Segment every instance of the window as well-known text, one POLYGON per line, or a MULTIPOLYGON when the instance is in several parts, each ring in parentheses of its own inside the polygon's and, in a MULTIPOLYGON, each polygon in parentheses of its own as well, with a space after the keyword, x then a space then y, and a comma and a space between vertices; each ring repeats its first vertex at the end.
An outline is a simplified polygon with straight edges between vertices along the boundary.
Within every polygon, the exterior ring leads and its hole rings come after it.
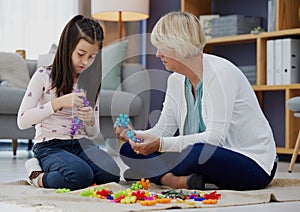
POLYGON ((0 0, 0 51, 10 52, 14 52, 18 49, 24 49, 26 52, 26 59, 37 59, 39 54, 46 54, 53 43, 58 44, 59 38, 64 26, 74 15, 78 14, 78 0, 4 0, 0 0))

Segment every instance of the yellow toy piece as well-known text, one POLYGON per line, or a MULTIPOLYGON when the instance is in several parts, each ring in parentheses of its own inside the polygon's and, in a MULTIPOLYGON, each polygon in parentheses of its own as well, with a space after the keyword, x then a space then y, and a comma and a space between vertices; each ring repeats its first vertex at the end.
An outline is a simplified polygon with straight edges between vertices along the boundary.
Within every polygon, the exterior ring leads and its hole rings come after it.
POLYGON ((189 201, 185 204, 190 205, 196 205, 196 202, 194 201, 189 201))

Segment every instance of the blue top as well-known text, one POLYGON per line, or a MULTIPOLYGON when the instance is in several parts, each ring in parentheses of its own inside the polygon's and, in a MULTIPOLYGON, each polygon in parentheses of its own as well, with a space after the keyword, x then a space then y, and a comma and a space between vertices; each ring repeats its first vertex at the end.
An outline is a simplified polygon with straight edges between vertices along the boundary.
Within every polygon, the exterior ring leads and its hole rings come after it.
POLYGON ((205 125, 203 121, 202 114, 202 110, 201 101, 203 93, 202 84, 203 86, 202 80, 200 80, 196 87, 196 95, 195 100, 192 90, 192 86, 190 81, 186 76, 185 81, 185 95, 187 103, 187 116, 185 121, 184 130, 184 134, 186 135, 203 132, 205 129, 205 125))

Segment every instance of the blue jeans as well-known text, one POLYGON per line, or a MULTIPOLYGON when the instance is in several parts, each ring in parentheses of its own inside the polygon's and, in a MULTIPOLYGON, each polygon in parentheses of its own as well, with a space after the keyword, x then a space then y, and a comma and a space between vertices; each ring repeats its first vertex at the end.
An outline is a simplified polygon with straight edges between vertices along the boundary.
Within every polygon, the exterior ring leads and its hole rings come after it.
POLYGON ((120 150, 121 160, 134 171, 130 172, 149 179, 152 183, 160 184, 160 178, 165 174, 169 172, 173 173, 176 176, 187 176, 193 173, 199 173, 204 179, 205 183, 215 184, 217 186, 221 189, 243 190, 262 189, 266 187, 272 180, 275 174, 277 167, 277 162, 274 162, 273 170, 270 176, 253 160, 246 156, 230 150, 208 144, 200 143, 187 147, 181 152, 154 153, 147 156, 136 154, 128 143, 124 143, 120 150))
POLYGON ((90 186, 95 183, 100 184, 111 182, 119 182, 120 176, 120 169, 117 164, 109 154, 99 148, 90 140, 86 139, 64 140, 55 139, 48 141, 35 144, 33 148, 34 155, 40 162, 42 169, 45 173, 42 179, 43 184, 45 188, 68 188, 72 190, 86 188, 84 187, 90 186))

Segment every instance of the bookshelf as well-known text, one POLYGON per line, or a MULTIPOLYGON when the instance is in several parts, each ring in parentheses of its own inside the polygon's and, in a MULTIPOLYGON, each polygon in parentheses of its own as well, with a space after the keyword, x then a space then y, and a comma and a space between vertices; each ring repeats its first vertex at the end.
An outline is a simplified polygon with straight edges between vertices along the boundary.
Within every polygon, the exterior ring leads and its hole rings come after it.
MULTIPOLYGON (((270 86, 266 85, 266 44, 267 40, 281 38, 300 38, 300 0, 276 0, 275 25, 275 31, 270 32, 264 32, 257 34, 247 34, 232 36, 213 38, 207 40, 207 44, 204 51, 211 53, 215 53, 215 48, 229 48, 233 47, 239 50, 241 55, 246 54, 250 62, 256 64, 256 83, 253 87, 262 108, 267 117, 274 132, 277 148, 277 153, 282 154, 292 154, 300 127, 300 119, 293 116, 293 112, 289 111, 286 105, 286 101, 292 97, 300 96, 300 84, 278 85, 270 86), (270 99, 275 102, 275 104, 269 104, 270 99), (273 110, 276 106, 279 110, 273 110), (276 129, 280 131, 278 134, 276 129), (274 98, 271 97, 276 97, 276 101, 274 98)), ((218 14, 222 15, 235 14, 239 14, 259 16, 264 13, 263 20, 263 28, 267 31, 267 16, 268 0, 181 0, 181 11, 191 12, 198 17, 201 15, 218 14), (255 9, 246 8, 249 7, 262 8, 261 14, 255 14, 255 9), (254 14, 248 14, 250 10, 254 14)))

